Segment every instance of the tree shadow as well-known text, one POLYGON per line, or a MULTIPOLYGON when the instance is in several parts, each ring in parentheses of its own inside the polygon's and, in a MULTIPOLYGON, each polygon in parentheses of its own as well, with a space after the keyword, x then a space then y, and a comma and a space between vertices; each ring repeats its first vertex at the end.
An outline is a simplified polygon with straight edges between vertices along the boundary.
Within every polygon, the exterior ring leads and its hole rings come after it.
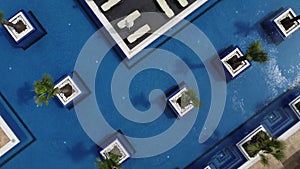
POLYGON ((190 59, 186 58, 182 58, 182 61, 177 61, 174 66, 176 68, 174 72, 174 73, 179 74, 187 74, 189 69, 185 69, 185 67, 183 67, 182 62, 183 61, 191 70, 205 68, 205 65, 202 63, 193 63, 190 59))
POLYGON ((250 33, 255 27, 250 25, 250 24, 251 23, 247 22, 238 21, 234 23, 235 27, 236 27, 236 31, 235 34, 239 34, 245 37, 247 37, 250 33))
POLYGON ((271 11, 258 21, 255 25, 256 28, 257 26, 257 31, 261 38, 262 39, 268 44, 273 44, 273 43, 277 44, 272 39, 271 35, 272 33, 265 28, 264 23, 266 23, 267 22, 282 10, 283 10, 283 8, 279 8, 279 9, 271 11))
POLYGON ((29 100, 33 101, 33 98, 35 94, 34 92, 31 84, 27 82, 25 82, 24 85, 17 90, 18 102, 20 104, 27 104, 29 100))
POLYGON ((79 142, 72 147, 67 147, 66 150, 65 150, 67 154, 69 154, 73 161, 76 162, 86 159, 84 158, 89 156, 87 155, 93 154, 97 151, 97 147, 96 145, 94 146, 90 146, 90 147, 83 144, 83 142, 79 142))

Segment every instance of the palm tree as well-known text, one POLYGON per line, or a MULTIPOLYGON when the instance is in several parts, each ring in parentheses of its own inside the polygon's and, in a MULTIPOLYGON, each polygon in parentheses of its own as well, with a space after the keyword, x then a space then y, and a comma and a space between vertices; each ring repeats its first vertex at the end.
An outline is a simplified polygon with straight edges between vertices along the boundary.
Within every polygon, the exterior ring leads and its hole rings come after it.
POLYGON ((109 152, 107 156, 107 157, 104 158, 103 161, 98 157, 97 159, 96 157, 96 166, 100 168, 101 169, 120 169, 123 167, 119 164, 120 156, 113 153, 109 152))
POLYGON ((58 88, 54 88, 53 81, 51 77, 49 75, 45 74, 44 73, 42 80, 36 81, 34 83, 34 90, 36 95, 34 97, 35 103, 40 106, 41 106, 44 102, 47 106, 49 102, 49 99, 52 99, 59 91, 59 89, 58 88))
POLYGON ((188 89, 182 93, 181 97, 177 100, 178 104, 182 107, 186 107, 187 105, 192 104, 193 106, 198 108, 201 107, 202 104, 197 95, 195 91, 191 89, 188 89))
POLYGON ((255 61, 255 62, 264 63, 269 60, 267 52, 261 49, 261 45, 260 41, 253 41, 248 47, 246 53, 246 55, 242 57, 236 58, 238 57, 233 57, 233 58, 227 61, 232 67, 233 69, 239 66, 241 63, 242 62, 246 60, 255 61))
POLYGON ((244 144, 246 144, 244 147, 250 157, 253 157, 259 154, 261 161, 264 165, 267 165, 268 163, 268 158, 264 155, 268 154, 270 154, 273 156, 278 160, 282 160, 285 156, 284 152, 285 146, 284 142, 278 140, 270 137, 264 131, 260 131, 249 141, 244 144))
POLYGON ((261 45, 260 41, 256 41, 252 43, 248 46, 246 54, 246 58, 249 60, 251 60, 261 63, 266 63, 264 62, 268 61, 268 56, 266 52, 267 51, 265 51, 261 49, 261 45))
POLYGON ((3 20, 4 16, 4 14, 1 10, 0 12, 0 23, 14 28, 18 34, 19 33, 20 33, 26 29, 26 26, 21 20, 19 21, 15 24, 4 19, 3 20))

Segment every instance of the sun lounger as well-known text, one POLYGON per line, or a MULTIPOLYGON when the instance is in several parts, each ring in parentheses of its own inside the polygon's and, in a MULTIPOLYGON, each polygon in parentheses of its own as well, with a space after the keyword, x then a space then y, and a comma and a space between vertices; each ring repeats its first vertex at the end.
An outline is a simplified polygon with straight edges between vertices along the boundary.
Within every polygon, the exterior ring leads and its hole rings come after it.
POLYGON ((137 30, 132 34, 127 37, 127 40, 130 42, 128 43, 132 43, 134 42, 139 38, 143 36, 145 34, 150 31, 150 26, 147 24, 143 26, 137 30))
POLYGON ((107 11, 114 6, 120 2, 122 0, 108 0, 108 1, 101 5, 101 7, 103 11, 107 11))
POLYGON ((174 15, 174 13, 167 3, 166 0, 156 0, 159 5, 161 8, 169 18, 173 17, 174 15))
POLYGON ((118 27, 121 29, 125 28, 125 27, 129 28, 133 26, 134 25, 134 21, 141 16, 140 12, 137 10, 135 10, 135 11, 131 13, 122 20, 117 23, 118 27))
POLYGON ((186 0, 177 0, 182 7, 186 7, 188 5, 188 1, 186 0))

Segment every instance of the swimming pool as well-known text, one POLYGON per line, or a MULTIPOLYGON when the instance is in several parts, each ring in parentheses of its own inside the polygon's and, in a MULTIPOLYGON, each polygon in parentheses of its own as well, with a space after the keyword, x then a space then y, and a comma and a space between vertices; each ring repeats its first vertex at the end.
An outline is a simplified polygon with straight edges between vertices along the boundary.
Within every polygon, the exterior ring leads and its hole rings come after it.
MULTIPOLYGON (((41 77, 44 72, 51 74, 54 80, 72 71, 76 62, 76 58, 87 40, 97 29, 76 1, 66 1, 62 2, 56 0, 49 2, 11 2, 1 3, 0 6, 8 17, 20 8, 33 11, 48 32, 40 41, 24 51, 13 47, 2 29, 0 33, 0 46, 7 50, 2 50, 1 61, 1 77, 6 80, 0 83, 0 90, 31 131, 36 138, 35 142, 3 166, 3 168, 16 168, 22 163, 25 168, 44 168, 46 160, 49 168, 93 168, 96 155, 95 143, 89 138, 79 124, 76 114, 75 109, 70 110, 64 109, 57 103, 53 101, 47 106, 37 108, 32 99, 32 83, 41 77), (56 18, 59 14, 60 19, 56 18)), ((179 144, 167 151, 157 156, 146 158, 132 158, 124 163, 124 168, 152 168, 157 167, 166 168, 185 167, 219 140, 224 137, 285 90, 298 83, 299 57, 300 50, 296 45, 300 38, 298 32, 284 42, 277 46, 269 42, 258 23, 264 16, 280 7, 299 6, 299 1, 288 1, 277 3, 270 0, 262 2, 245 2, 224 0, 220 1, 200 17, 193 19, 193 23, 207 36, 218 52, 232 44, 240 46, 243 51, 250 42, 259 39, 270 55, 270 61, 263 66, 256 63, 239 77, 227 84, 226 104, 222 118, 215 133, 216 137, 203 144, 199 144, 198 139, 209 109, 211 96, 209 77, 207 71, 195 54, 186 46, 174 39, 169 39, 159 47, 170 52, 184 60, 191 69, 199 86, 199 91, 203 106, 198 113, 195 124, 187 135, 179 144), (258 86, 263 92, 256 92, 258 86)), ((110 86, 115 68, 121 63, 119 55, 111 49, 99 66, 95 83, 97 94, 96 98, 101 110, 105 112, 104 117, 115 129, 121 128, 123 132, 131 137, 145 138, 153 136, 168 129, 176 120, 168 107, 158 119, 146 125, 134 123, 123 117, 113 105, 112 100, 110 86)), ((150 90, 158 88, 165 92, 176 86, 176 82, 170 75, 159 69, 149 69, 138 73, 133 79, 129 89, 131 101, 138 110, 146 110, 150 107, 147 101, 150 90)), ((136 65, 141 65, 145 60, 162 54, 157 49, 136 65)), ((185 78, 184 72, 174 69, 174 74, 185 78)), ((101 45, 108 45, 104 37, 99 35, 101 45)), ((95 54, 86 59, 96 63, 95 54)), ((300 13, 296 7, 295 11, 300 13)), ((174 62, 170 62, 171 67, 174 62)))

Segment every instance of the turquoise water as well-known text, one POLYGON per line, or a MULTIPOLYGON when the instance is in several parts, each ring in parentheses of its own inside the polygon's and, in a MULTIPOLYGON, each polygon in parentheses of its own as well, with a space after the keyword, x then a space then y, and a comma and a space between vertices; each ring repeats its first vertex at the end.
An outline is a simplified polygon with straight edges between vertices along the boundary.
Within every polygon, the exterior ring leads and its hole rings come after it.
MULTIPOLYGON (((64 108, 55 100, 51 101, 49 106, 36 107, 32 98, 33 81, 41 78, 44 73, 50 73, 54 80, 73 70, 78 55, 87 40, 97 29, 90 19, 76 1, 59 1, 55 0, 46 2, 32 1, 22 1, 18 2, 1 0, 0 7, 8 17, 21 8, 32 11, 46 29, 48 34, 35 44, 26 50, 15 48, 8 40, 7 36, 2 27, 0 33, 0 45, 2 49, 0 68, 2 80, 0 84, 0 91, 28 127, 37 140, 4 165, 3 169, 19 168, 20 164, 25 168, 62 168, 94 168, 94 162, 97 155, 95 143, 89 138, 81 127, 74 109, 68 110, 64 108)), ((203 105, 199 111, 196 121, 188 135, 177 145, 168 151, 154 157, 137 159, 132 158, 124 163, 124 168, 162 168, 171 169, 176 167, 183 168, 246 120, 265 105, 292 86, 298 84, 300 48, 298 46, 300 35, 299 31, 278 46, 272 44, 258 23, 270 13, 280 7, 294 7, 295 13, 300 13, 298 6, 300 2, 290 0, 279 3, 271 0, 261 2, 253 1, 224 0, 219 2, 202 15, 192 21, 209 39, 218 52, 232 45, 239 45, 244 52, 248 44, 255 40, 261 40, 263 46, 270 55, 270 61, 262 66, 253 62, 253 66, 236 79, 227 84, 227 91, 226 104, 222 118, 215 133, 216 137, 203 144, 199 144, 198 139, 210 106, 211 94, 211 86, 207 71, 197 56, 181 43, 174 39, 169 39, 159 48, 170 51, 184 60, 195 75, 203 105)), ((156 120, 146 125, 135 123, 126 119, 120 115, 113 105, 110 93, 110 84, 114 70, 120 63, 120 56, 112 49, 105 57, 97 73, 95 92, 105 88, 104 92, 98 92, 97 99, 101 109, 107 113, 103 115, 115 130, 121 128, 124 133, 132 137, 150 137, 168 129, 175 121, 169 108, 156 120)), ((132 105, 139 110, 145 110, 149 108, 148 96, 151 90, 158 88, 166 92, 176 85, 175 80, 169 75, 157 69, 150 69, 141 72, 135 76, 129 88, 132 105)), ((100 37, 103 44, 107 44, 106 38, 100 37)), ((174 73, 183 77, 184 73, 175 71, 174 73)), ((156 55, 155 51, 146 58, 156 55)), ((198 14, 194 13, 189 19, 193 18, 198 14)))

